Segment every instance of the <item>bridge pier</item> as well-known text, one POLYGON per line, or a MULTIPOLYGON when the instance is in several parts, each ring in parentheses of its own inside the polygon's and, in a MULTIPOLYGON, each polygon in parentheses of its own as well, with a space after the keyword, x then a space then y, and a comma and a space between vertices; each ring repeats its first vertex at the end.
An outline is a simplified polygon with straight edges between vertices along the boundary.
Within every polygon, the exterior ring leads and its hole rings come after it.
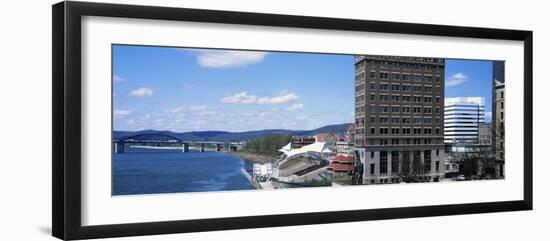
POLYGON ((206 145, 202 144, 200 146, 200 152, 205 152, 205 146, 206 145))
POLYGON ((183 143, 182 145, 183 149, 182 147, 182 152, 189 152, 189 144, 187 143, 183 143))
POLYGON ((114 145, 114 153, 118 154, 120 153, 124 153, 124 143, 122 142, 115 142, 114 145))

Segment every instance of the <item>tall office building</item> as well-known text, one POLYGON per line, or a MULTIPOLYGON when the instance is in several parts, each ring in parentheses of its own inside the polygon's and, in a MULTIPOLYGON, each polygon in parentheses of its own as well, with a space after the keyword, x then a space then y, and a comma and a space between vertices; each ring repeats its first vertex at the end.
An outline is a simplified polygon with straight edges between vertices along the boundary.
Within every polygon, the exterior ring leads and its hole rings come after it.
POLYGON ((479 144, 492 147, 492 139, 493 127, 492 123, 484 123, 480 125, 479 134, 479 144))
POLYGON ((452 144, 476 144, 480 143, 480 126, 484 123, 485 115, 485 97, 454 97, 452 98, 445 98, 444 125, 444 131, 445 143, 452 144))
POLYGON ((504 177, 505 147, 504 143, 505 141, 505 116, 505 84, 504 61, 493 61, 493 110, 492 115, 494 132, 493 133, 493 140, 492 144, 495 151, 495 161, 496 159, 495 171, 498 177, 504 177))
POLYGON ((443 118, 444 100, 444 76, 445 60, 436 58, 383 56, 365 55, 367 56, 355 56, 355 69, 356 73, 355 88, 355 147, 356 153, 364 167, 363 182, 367 184, 373 183, 397 183, 403 181, 440 181, 444 176, 444 162, 445 158, 444 147, 443 118))

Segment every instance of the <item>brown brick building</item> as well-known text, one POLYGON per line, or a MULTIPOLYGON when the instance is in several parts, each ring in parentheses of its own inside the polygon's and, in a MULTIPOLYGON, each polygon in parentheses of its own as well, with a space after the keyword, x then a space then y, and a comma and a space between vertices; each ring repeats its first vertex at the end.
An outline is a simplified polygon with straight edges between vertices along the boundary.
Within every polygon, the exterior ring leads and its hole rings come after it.
POLYGON ((497 177, 503 178, 505 174, 505 144, 504 146, 505 140, 505 82, 504 65, 504 61, 493 61, 493 114, 492 112, 493 125, 495 129, 493 133, 493 144, 495 151, 496 166, 495 167, 497 177))
POLYGON ((355 87, 355 149, 364 167, 364 183, 397 183, 403 181, 419 182, 424 181, 438 181, 443 178, 445 163, 443 121, 444 123, 444 76, 445 60, 436 58, 384 56, 367 55, 365 56, 355 56, 355 70, 356 74, 355 87))

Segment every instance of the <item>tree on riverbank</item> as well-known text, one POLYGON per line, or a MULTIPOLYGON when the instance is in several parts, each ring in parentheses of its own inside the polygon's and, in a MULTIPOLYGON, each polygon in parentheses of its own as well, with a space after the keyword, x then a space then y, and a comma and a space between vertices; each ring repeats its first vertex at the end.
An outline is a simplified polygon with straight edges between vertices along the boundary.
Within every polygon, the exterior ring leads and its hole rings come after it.
POLYGON ((244 149, 245 151, 264 155, 268 155, 275 156, 280 154, 278 150, 290 142, 291 142, 292 136, 290 135, 273 135, 251 141, 245 144, 244 149))

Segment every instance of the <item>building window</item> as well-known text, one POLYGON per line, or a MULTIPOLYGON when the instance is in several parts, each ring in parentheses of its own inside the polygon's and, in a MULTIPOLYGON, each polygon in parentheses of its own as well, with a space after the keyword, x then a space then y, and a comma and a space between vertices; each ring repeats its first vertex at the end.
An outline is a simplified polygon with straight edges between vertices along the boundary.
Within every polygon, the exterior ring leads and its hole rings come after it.
POLYGON ((420 173, 421 163, 421 151, 414 151, 413 154, 413 164, 412 162, 413 169, 412 171, 416 173, 420 173))
POLYGON ((399 102, 400 96, 398 95, 393 95, 391 96, 392 102, 399 102))
POLYGON ((401 169, 402 173, 407 174, 410 172, 410 151, 403 151, 402 154, 403 154, 402 159, 402 165, 401 169))
POLYGON ((398 173, 399 171, 399 151, 392 151, 391 154, 391 172, 394 173, 398 173))
POLYGON ((375 132, 375 128, 370 128, 370 134, 373 134, 374 136, 375 132))
POLYGON ((425 136, 427 134, 431 134, 431 129, 429 128, 425 128, 424 131, 425 136))
POLYGON ((431 160, 432 162, 431 154, 431 150, 425 150, 424 153, 424 170, 427 172, 431 172, 431 160))
POLYGON ((395 134, 393 135, 399 134, 399 128, 392 128, 391 130, 391 134, 395 134))
POLYGON ((398 84, 392 84, 391 86, 391 90, 394 91, 399 91, 400 87, 400 85, 398 84))
POLYGON ((370 165, 370 174, 373 175, 374 175, 375 171, 375 165, 376 164, 372 163, 370 165))
POLYGON ((380 174, 387 174, 388 160, 388 152, 386 151, 381 151, 380 154, 380 174))

